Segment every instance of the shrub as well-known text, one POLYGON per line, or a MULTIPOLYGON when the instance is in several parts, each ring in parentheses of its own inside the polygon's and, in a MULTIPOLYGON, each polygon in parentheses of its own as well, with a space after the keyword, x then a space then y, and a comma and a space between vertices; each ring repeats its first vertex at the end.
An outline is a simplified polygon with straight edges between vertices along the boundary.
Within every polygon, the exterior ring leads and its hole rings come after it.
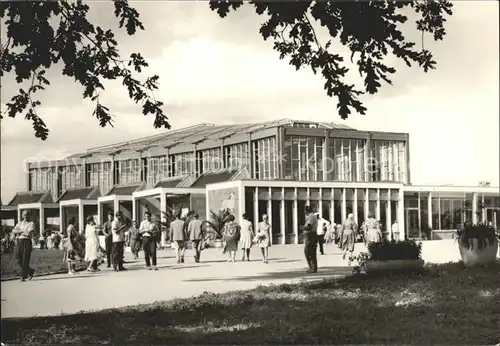
POLYGON ((408 260, 421 259, 422 245, 421 243, 418 243, 413 240, 406 240, 402 241, 385 241, 377 243, 373 243, 369 244, 368 248, 369 252, 369 259, 373 261, 401 260, 408 260))
POLYGON ((475 243, 470 241, 476 238, 478 247, 480 250, 490 244, 494 243, 495 239, 500 240, 500 236, 493 227, 483 223, 478 224, 474 225, 470 223, 465 223, 463 227, 458 229, 455 233, 455 239, 458 240, 459 244, 465 248, 472 251, 475 243))

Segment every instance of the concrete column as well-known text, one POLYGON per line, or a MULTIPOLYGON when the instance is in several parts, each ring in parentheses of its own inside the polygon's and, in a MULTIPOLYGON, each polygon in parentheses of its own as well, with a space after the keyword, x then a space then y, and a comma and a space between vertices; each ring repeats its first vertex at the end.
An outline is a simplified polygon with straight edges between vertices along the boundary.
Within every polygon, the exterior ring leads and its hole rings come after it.
POLYGON ((270 230, 271 236, 270 238, 271 242, 271 246, 273 243, 273 224, 271 223, 274 223, 272 213, 272 202, 271 189, 269 186, 268 191, 268 196, 269 196, 266 202, 267 202, 267 208, 268 220, 269 220, 271 224, 271 228, 270 230))
POLYGON ((401 240, 405 240, 406 238, 406 234, 404 224, 405 226, 404 217, 404 198, 403 189, 400 188, 398 192, 398 226, 400 235, 399 239, 401 240))
POLYGON ((427 207, 428 211, 427 220, 428 226, 431 230, 432 228, 432 217, 433 219, 432 212, 432 192, 429 192, 427 202, 427 207))
POLYGON ((487 212, 485 207, 484 206, 485 201, 484 200, 484 194, 482 194, 481 197, 481 206, 482 204, 481 213, 481 222, 483 223, 487 222, 487 212))
POLYGON ((259 206, 259 202, 258 204, 259 198, 258 194, 259 188, 257 187, 255 187, 254 192, 253 202, 254 208, 254 213, 253 218, 254 222, 254 226, 257 227, 259 222, 259 212, 258 208, 259 206))
POLYGON ((44 232, 45 228, 45 216, 43 204, 41 204, 39 210, 39 228, 40 236, 42 236, 44 232))
POLYGON ((295 237, 295 244, 299 244, 299 234, 298 215, 298 211, 297 192, 297 188, 294 188, 294 192, 293 209, 293 230, 295 237))
POLYGON ((390 239, 392 239, 392 220, 391 201, 390 199, 391 193, 390 189, 388 192, 389 199, 388 201, 384 201, 386 210, 386 229, 389 234, 390 239))
POLYGON ((84 224, 85 226, 84 217, 84 205, 83 200, 80 199, 79 201, 78 210, 78 218, 79 230, 80 234, 82 234, 84 230, 84 224))
POLYGON ((282 188, 280 204, 280 233, 282 236, 282 244, 286 244, 286 233, 285 226, 286 228, 285 221, 285 216, 286 218, 285 211, 285 202, 286 204, 284 197, 284 188, 282 188))
MULTIPOLYGON (((365 189, 364 210, 364 216, 366 220, 368 217, 369 211, 369 188, 365 189)), ((365 220, 362 220, 363 223, 365 220)))
POLYGON ((341 209, 341 222, 343 223, 346 219, 347 215, 346 208, 346 189, 344 188, 342 188, 342 192, 341 209))
MULTIPOLYGON (((206 206, 206 215, 206 220, 211 221, 213 221, 211 217, 209 201, 209 195, 210 191, 208 190, 207 189, 205 194, 206 206)), ((139 200, 138 198, 137 203, 139 203, 140 198, 139 200)), ((167 159, 168 161, 168 157, 167 155, 167 159)))
POLYGON ((139 225, 138 210, 137 206, 138 207, 137 203, 138 203, 137 199, 133 197, 132 202, 132 221, 137 221, 139 225))
MULTIPOLYGON (((244 186, 242 182, 240 182, 238 188, 239 199, 238 202, 239 215, 237 216, 239 221, 240 226, 241 225, 243 220, 243 213, 245 213, 245 190, 244 186)), ((134 202, 133 205, 134 207, 134 202)))
POLYGON ((161 213, 160 218, 161 222, 166 222, 166 213, 165 215, 167 208, 167 200, 166 195, 163 190, 160 195, 160 211, 161 213))
POLYGON ((331 193, 330 206, 329 210, 330 214, 330 219, 331 223, 335 222, 334 217, 335 213, 334 212, 334 188, 331 188, 331 193))
POLYGON ((310 193, 310 188, 306 188, 307 199, 306 202, 308 206, 311 206, 310 193))
POLYGON ((359 225, 358 214, 357 205, 358 207, 357 200, 357 190, 359 190, 355 188, 354 190, 353 203, 353 212, 356 224, 359 225))
POLYGON ((60 218, 59 223, 60 223, 59 232, 62 233, 64 228, 65 221, 64 212, 64 207, 60 205, 59 206, 59 214, 60 218))
POLYGON ((119 212, 119 202, 117 197, 115 195, 113 198, 113 212, 115 215, 118 210, 119 212))
POLYGON ((478 197, 478 193, 476 192, 473 193, 472 211, 472 222, 473 224, 477 224, 478 223, 477 216, 477 211, 478 197))
POLYGON ((375 212, 375 218, 380 221, 380 189, 375 190, 377 191, 376 209, 375 212))

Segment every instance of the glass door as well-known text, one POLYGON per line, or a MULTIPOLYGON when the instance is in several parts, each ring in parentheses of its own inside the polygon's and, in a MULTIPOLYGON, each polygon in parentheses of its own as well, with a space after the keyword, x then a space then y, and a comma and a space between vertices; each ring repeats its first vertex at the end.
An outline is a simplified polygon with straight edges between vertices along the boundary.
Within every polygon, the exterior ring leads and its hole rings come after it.
POLYGON ((415 209, 406 209, 405 222, 405 227, 407 234, 407 238, 410 239, 417 239, 421 238, 419 223, 419 209, 417 208, 415 209))

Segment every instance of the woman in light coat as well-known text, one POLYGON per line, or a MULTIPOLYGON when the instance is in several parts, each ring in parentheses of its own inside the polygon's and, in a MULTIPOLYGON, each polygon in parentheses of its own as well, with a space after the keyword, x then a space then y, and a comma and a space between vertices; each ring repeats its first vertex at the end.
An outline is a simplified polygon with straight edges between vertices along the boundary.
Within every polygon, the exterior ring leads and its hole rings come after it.
POLYGON ((242 261, 245 261, 245 256, 247 261, 250 261, 250 250, 252 246, 252 242, 254 237, 253 225, 248 219, 248 215, 243 213, 243 220, 241 224, 239 247, 241 248, 243 253, 242 256, 242 261))
POLYGON ((262 254, 264 263, 268 263, 268 250, 271 245, 271 236, 270 229, 271 231, 271 226, 268 221, 268 217, 266 214, 262 214, 262 220, 258 226, 258 230, 255 238, 258 245, 261 249, 262 254))
POLYGON ((98 235, 98 230, 95 224, 93 216, 89 216, 86 221, 85 234, 85 259, 88 263, 87 271, 93 272, 99 271, 98 267, 98 263, 100 246, 98 235))

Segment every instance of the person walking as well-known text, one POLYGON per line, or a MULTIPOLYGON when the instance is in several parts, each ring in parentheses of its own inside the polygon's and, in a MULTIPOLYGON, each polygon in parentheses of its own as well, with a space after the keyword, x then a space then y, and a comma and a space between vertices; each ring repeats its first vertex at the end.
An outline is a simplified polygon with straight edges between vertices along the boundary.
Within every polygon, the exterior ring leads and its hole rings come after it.
POLYGON ((195 251, 194 258, 195 262, 199 264, 200 260, 203 243, 204 234, 202 226, 203 226, 203 222, 199 219, 199 215, 196 211, 192 216, 192 218, 188 224, 188 232, 189 238, 191 242, 193 250, 195 251))
POLYGON ((345 259, 348 252, 353 253, 356 239, 357 226, 354 219, 354 214, 350 213, 347 218, 342 225, 342 241, 343 259, 345 259))
POLYGON ((109 211, 108 215, 108 219, 104 224, 102 228, 103 235, 105 236, 105 248, 107 264, 107 268, 111 268, 112 262, 112 250, 113 240, 112 231, 113 213, 109 211))
POLYGON ((68 222, 68 226, 66 232, 63 236, 63 247, 65 250, 64 261, 66 261, 68 266, 68 274, 73 275, 77 274, 76 267, 76 263, 80 262, 84 259, 85 253, 85 245, 81 236, 79 232, 76 227, 76 217, 71 217, 68 222))
POLYGON ((265 213, 262 216, 262 221, 258 224, 258 228, 256 236, 255 235, 256 242, 261 250, 262 257, 264 263, 268 264, 268 258, 269 248, 271 245, 271 226, 268 221, 268 217, 265 213))
POLYGON ((151 214, 148 210, 144 216, 145 218, 141 223, 139 227, 139 232, 142 240, 142 244, 143 248, 146 267, 149 270, 158 270, 157 265, 157 252, 156 229, 156 225, 151 219, 151 214))
POLYGON ((239 243, 239 247, 241 248, 242 252, 242 261, 246 261, 250 261, 250 253, 254 236, 254 234, 252 222, 249 221, 248 215, 244 213, 242 216, 243 220, 241 226, 241 235, 239 243))
POLYGON ((88 216, 86 221, 85 234, 85 259, 88 263, 87 271, 92 272, 99 271, 98 264, 100 246, 99 242, 98 233, 93 216, 88 216))
POLYGON ((366 242, 367 246, 371 243, 380 242, 382 241, 382 233, 380 228, 380 224, 374 217, 373 213, 369 213, 367 219, 364 224, 364 228, 363 230, 366 238, 366 242))
POLYGON ((313 212, 311 206, 306 206, 305 209, 306 219, 304 224, 302 227, 304 239, 304 252, 307 263, 309 268, 306 273, 316 273, 317 271, 317 234, 317 226, 318 220, 317 216, 313 212))
POLYGON ((400 234, 399 233, 399 227, 398 220, 395 220, 391 228, 392 233, 391 240, 398 241, 399 241, 400 234))
POLYGON ((139 230, 137 226, 137 222, 134 220, 131 227, 129 231, 129 236, 130 248, 133 255, 134 259, 137 259, 141 246, 140 240, 141 236, 139 230))
POLYGON ((184 263, 184 259, 186 236, 184 222, 181 218, 181 210, 175 211, 175 220, 171 222, 170 227, 171 239, 175 246, 176 251, 177 263, 184 263))
POLYGON ((21 281, 31 280, 34 276, 35 270, 30 267, 30 261, 33 248, 32 242, 33 234, 35 230, 35 224, 30 220, 30 216, 27 210, 22 211, 22 220, 19 222, 17 224, 12 231, 13 235, 17 237, 17 244, 15 249, 15 253, 17 261, 21 269, 21 281))
POLYGON ((127 226, 123 219, 123 215, 121 211, 117 211, 115 215, 116 216, 112 223, 111 229, 112 235, 112 257, 113 269, 116 271, 123 271, 127 269, 123 265, 124 249, 125 237, 125 233, 127 226))
POLYGON ((224 225, 223 234, 223 240, 225 244, 223 252, 228 252, 229 256, 228 262, 235 262, 235 258, 238 246, 238 243, 240 239, 240 226, 235 222, 235 218, 233 214, 228 216, 228 222, 224 225))
POLYGON ((322 217, 318 212, 317 215, 316 213, 318 220, 317 227, 317 231, 319 248, 321 255, 324 255, 324 251, 325 235, 326 231, 329 227, 330 226, 330 222, 322 217))

